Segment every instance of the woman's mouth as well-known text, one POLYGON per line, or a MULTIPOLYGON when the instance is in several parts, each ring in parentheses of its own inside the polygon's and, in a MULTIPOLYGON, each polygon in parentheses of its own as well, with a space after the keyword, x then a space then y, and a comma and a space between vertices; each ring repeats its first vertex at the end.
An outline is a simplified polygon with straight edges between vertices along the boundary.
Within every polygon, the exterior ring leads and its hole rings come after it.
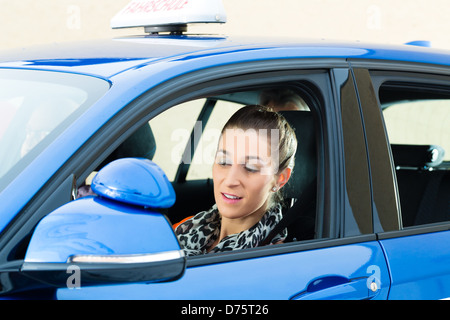
POLYGON ((243 198, 232 194, 225 193, 221 193, 222 195, 223 200, 227 203, 228 203, 232 204, 237 202, 243 198))

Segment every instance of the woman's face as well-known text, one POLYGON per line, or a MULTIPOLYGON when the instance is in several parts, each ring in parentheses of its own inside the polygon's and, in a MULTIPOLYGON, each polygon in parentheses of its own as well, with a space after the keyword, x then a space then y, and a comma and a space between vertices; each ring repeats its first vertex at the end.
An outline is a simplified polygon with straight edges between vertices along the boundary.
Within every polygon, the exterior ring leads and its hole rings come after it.
POLYGON ((271 155, 270 148, 270 141, 269 137, 254 130, 230 129, 226 129, 220 139, 213 169, 214 193, 216 203, 221 216, 231 219, 245 218, 251 216, 261 216, 266 211, 270 195, 273 187, 277 185, 277 177, 274 171, 274 162, 271 155))

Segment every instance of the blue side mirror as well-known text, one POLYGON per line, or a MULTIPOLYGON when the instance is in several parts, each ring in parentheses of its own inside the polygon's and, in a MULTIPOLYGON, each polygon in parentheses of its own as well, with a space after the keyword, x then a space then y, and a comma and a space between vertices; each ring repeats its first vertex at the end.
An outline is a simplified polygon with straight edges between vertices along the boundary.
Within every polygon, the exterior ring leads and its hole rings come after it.
POLYGON ((173 188, 162 169, 150 160, 142 158, 123 158, 110 163, 100 170, 94 178, 91 187, 94 192, 101 196, 122 202, 144 207, 155 208, 170 208, 175 202, 175 193, 173 188))
POLYGON ((92 188, 99 196, 86 197, 66 204, 45 217, 38 224, 31 238, 21 270, 23 274, 41 282, 59 287, 65 287, 69 276, 68 269, 75 268, 80 271, 80 286, 103 284, 113 284, 131 282, 150 282, 175 280, 184 273, 186 259, 170 224, 166 217, 153 208, 168 208, 175 202, 175 195, 170 183, 162 170, 150 160, 129 158, 117 160, 103 168, 93 180, 92 188))

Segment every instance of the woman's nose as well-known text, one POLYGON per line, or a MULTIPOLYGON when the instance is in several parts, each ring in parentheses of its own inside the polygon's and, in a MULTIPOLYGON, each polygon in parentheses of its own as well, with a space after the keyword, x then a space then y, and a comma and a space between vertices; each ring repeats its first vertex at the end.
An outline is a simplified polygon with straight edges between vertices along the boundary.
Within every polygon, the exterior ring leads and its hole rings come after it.
POLYGON ((227 170, 225 179, 224 181, 226 185, 230 187, 233 186, 239 185, 240 181, 240 176, 241 174, 238 165, 231 165, 228 170, 227 170))

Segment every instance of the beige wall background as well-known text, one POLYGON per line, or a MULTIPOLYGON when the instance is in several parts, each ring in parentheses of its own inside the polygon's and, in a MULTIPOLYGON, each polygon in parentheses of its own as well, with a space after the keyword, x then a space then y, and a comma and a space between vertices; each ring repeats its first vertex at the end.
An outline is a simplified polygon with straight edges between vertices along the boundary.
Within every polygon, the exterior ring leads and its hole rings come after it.
MULTIPOLYGON (((191 28, 190 32, 203 33, 213 33, 244 36, 315 38, 324 39, 355 40, 364 42, 387 43, 403 43, 414 40, 431 40, 434 47, 450 49, 449 35, 450 31, 450 2, 445 0, 280 0, 223 0, 228 18, 227 25, 198 25, 191 28)), ((111 30, 109 26, 110 19, 130 1, 128 0, 0 0, 0 49, 18 48, 37 44, 106 38, 131 34, 142 34, 144 30, 140 28, 125 30, 111 30)))

